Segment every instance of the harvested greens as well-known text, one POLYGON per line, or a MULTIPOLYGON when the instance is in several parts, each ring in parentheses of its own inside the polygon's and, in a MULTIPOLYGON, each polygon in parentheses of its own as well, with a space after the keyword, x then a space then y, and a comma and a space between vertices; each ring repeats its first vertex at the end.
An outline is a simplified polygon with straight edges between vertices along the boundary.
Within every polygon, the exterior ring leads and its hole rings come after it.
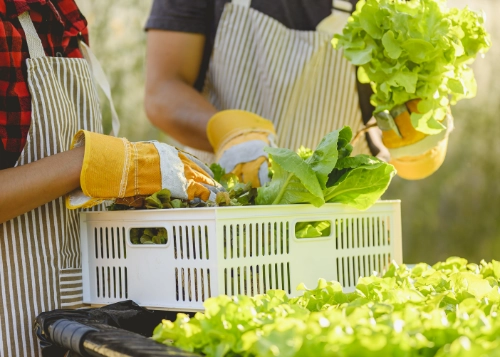
POLYGON ((445 117, 449 106, 464 98, 473 98, 476 94, 476 84, 473 72, 470 66, 478 54, 483 54, 491 47, 490 38, 484 27, 484 16, 467 8, 461 9, 446 7, 446 0, 360 0, 342 33, 334 36, 332 43, 335 49, 343 49, 344 56, 358 68, 358 79, 363 83, 370 83, 374 93, 370 99, 375 108, 374 114, 388 111, 413 99, 422 99, 418 105, 418 111, 411 114, 412 124, 417 130, 427 134, 435 134, 443 130, 444 126, 440 121, 445 117))
POLYGON ((134 228, 130 229, 130 240, 132 244, 166 244, 168 239, 167 229, 161 227, 159 228, 151 227, 149 228, 134 228))
MULTIPOLYGON (((106 208, 111 211, 133 209, 160 209, 183 208, 227 206, 237 206, 254 204, 255 197, 257 192, 256 189, 252 188, 250 183, 246 184, 240 183, 237 177, 233 174, 224 174, 219 177, 219 182, 225 188, 226 192, 218 192, 214 201, 209 201, 205 202, 198 198, 191 200, 184 200, 171 197, 171 192, 167 189, 163 189, 150 196, 144 197, 139 196, 114 200, 116 201, 106 208)), ((210 167, 222 173, 223 169, 218 165, 215 164, 210 167)))
POLYGON ((271 165, 272 181, 257 189, 252 188, 250 183, 244 184, 233 173, 226 174, 223 168, 216 164, 210 165, 215 179, 225 188, 226 192, 219 192, 214 201, 203 202, 199 199, 189 201, 172 198, 168 189, 163 189, 147 197, 135 197, 116 200, 107 210, 181 208, 227 206, 310 203, 317 207, 327 202, 337 202, 346 204, 361 210, 367 209, 384 193, 396 171, 393 166, 372 156, 364 155, 350 156, 353 148, 351 144, 352 130, 347 126, 339 130, 332 131, 323 138, 315 150, 302 147, 296 152, 288 149, 272 148, 265 149, 269 154, 271 165))
POLYGON ((304 148, 299 149, 297 153, 287 149, 277 148, 266 148, 271 160, 273 175, 270 183, 258 189, 256 204, 281 204, 310 203, 318 207, 327 202, 340 202, 362 210, 369 208, 385 191, 395 173, 394 167, 379 159, 366 155, 349 156, 353 149, 351 144, 352 130, 347 126, 339 130, 331 132, 324 137, 314 152, 304 148))
POLYGON ((241 296, 231 297, 224 295, 209 299, 204 302, 205 312, 196 314, 193 318, 181 313, 174 322, 165 320, 155 328, 153 335, 153 340, 209 356, 287 357, 310 356, 374 356, 423 356, 452 357, 499 356, 500 346, 500 319, 498 315, 500 308, 500 262, 496 261, 473 264, 462 258, 453 257, 432 266, 422 263, 410 268, 404 265, 392 264, 383 276, 375 275, 359 279, 355 292, 345 294, 338 282, 329 282, 320 279, 317 287, 310 290, 303 286, 298 286, 303 292, 302 296, 289 298, 283 290, 273 290, 255 297, 241 296))
POLYGON ((196 199, 190 201, 172 198, 168 189, 163 189, 147 197, 134 197, 117 200, 109 206, 107 210, 184 208, 225 206, 289 204, 300 203, 310 203, 318 207, 327 202, 337 202, 346 204, 361 210, 367 209, 384 193, 396 171, 393 166, 372 156, 364 155, 350 156, 353 148, 351 144, 352 130, 347 126, 339 130, 333 131, 325 136, 314 151, 308 148, 300 147, 297 152, 288 149, 272 148, 265 149, 269 154, 271 165, 272 181, 257 189, 252 188, 250 183, 244 184, 232 173, 226 174, 223 168, 213 163, 210 168, 214 173, 214 179, 224 187, 227 192, 219 192, 216 196, 215 202, 211 201, 206 202, 196 199))

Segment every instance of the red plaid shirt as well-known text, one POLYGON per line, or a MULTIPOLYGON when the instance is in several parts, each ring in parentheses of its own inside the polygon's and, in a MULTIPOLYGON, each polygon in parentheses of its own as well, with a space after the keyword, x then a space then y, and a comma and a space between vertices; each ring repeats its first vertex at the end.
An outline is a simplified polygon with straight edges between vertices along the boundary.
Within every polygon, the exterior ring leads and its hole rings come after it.
POLYGON ((73 0, 0 0, 0 143, 0 169, 13 167, 25 145, 31 121, 31 97, 28 89, 26 60, 29 55, 24 33, 17 17, 25 11, 29 11, 35 27, 40 37, 47 56, 82 57, 78 47, 78 35, 82 36, 84 41, 88 43, 87 21, 84 17, 73 0))

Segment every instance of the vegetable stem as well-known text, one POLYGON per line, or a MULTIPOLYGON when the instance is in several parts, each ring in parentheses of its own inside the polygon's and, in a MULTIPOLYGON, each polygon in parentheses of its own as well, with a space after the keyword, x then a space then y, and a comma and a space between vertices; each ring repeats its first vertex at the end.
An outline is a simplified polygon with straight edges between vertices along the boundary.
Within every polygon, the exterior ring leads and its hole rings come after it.
POLYGON ((289 173, 277 196, 275 200, 274 200, 272 204, 274 205, 279 204, 285 192, 286 187, 288 186, 289 182, 294 175, 291 173, 289 173))

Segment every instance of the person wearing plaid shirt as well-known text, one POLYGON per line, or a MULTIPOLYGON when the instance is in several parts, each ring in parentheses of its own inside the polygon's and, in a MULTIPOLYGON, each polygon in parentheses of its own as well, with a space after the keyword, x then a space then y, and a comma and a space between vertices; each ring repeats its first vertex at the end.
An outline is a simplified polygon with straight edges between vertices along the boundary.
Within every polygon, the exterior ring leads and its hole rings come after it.
MULTIPOLYGON (((33 320, 40 312, 61 307, 60 283, 65 270, 58 249, 53 249, 54 243, 70 239, 64 220, 66 215, 60 209, 47 215, 47 207, 58 207, 54 200, 79 186, 79 178, 83 157, 83 150, 72 150, 52 155, 53 147, 46 147, 54 138, 47 134, 53 125, 57 113, 53 110, 39 120, 33 114, 38 108, 33 105, 35 96, 31 91, 27 60, 31 58, 25 32, 20 22, 21 14, 27 13, 39 39, 41 53, 45 52, 46 58, 35 59, 39 65, 50 63, 52 58, 82 58, 78 45, 78 40, 88 41, 86 21, 73 0, 0 0, 0 254, 0 357, 18 356, 35 357, 41 355, 36 336, 33 332, 33 320), (57 233, 63 240, 57 240, 51 230, 57 233), (38 138, 42 138, 43 144, 36 143, 38 138)), ((47 90, 47 84, 41 81, 39 94, 47 90)), ((65 250, 64 243, 58 243, 59 250, 65 250)))
MULTIPOLYGON (((216 192, 222 189, 213 179, 213 173, 203 163, 167 144, 152 141, 132 143, 125 139, 103 134, 101 109, 94 83, 98 83, 110 97, 104 73, 87 44, 86 22, 73 0, 0 0, 0 276, 0 357, 15 357, 61 356, 59 352, 47 351, 46 335, 34 333, 32 323, 41 312, 59 309, 72 309, 84 306, 80 249, 80 208, 103 210, 101 202, 115 198, 128 198, 139 195, 148 196, 164 188, 169 189, 175 198, 214 200, 216 192), (43 342, 44 352, 40 350, 37 337, 43 342)), ((113 115, 113 136, 118 132, 119 126, 117 115, 113 115)))
POLYGON ((26 80, 26 60, 29 56, 22 29, 16 17, 28 9, 43 44, 47 56, 56 57, 82 57, 78 44, 79 37, 88 43, 87 23, 73 0, 0 0, 0 7, 0 79, 0 170, 14 166, 25 145, 31 119, 31 102, 26 80))

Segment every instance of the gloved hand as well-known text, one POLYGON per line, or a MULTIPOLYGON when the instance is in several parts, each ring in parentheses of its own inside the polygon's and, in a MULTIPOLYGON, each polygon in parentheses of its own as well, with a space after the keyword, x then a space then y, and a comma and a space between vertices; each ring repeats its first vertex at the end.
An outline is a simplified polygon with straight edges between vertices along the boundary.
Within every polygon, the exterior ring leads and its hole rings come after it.
POLYGON ((204 201, 215 200, 216 193, 224 189, 213 178, 213 174, 207 166, 192 156, 164 143, 154 142, 139 142, 133 143, 124 138, 118 138, 87 131, 81 130, 74 136, 71 148, 85 146, 85 151, 80 179, 81 191, 73 192, 66 197, 66 206, 71 209, 91 207, 105 200, 137 196, 148 196, 164 188, 169 189, 173 198, 192 200, 197 197, 204 201))
POLYGON ((412 125, 410 115, 413 112, 418 112, 417 107, 419 100, 412 100, 401 106, 392 110, 390 118, 384 115, 376 114, 377 124, 382 130, 382 140, 389 152, 391 157, 390 163, 395 166, 398 175, 403 178, 410 180, 416 180, 426 178, 436 171, 442 164, 445 158, 447 149, 448 136, 453 128, 453 118, 449 112, 443 122, 447 128, 435 135, 428 135, 416 130, 412 125), (393 124, 389 125, 390 120, 393 120, 393 124))
POLYGON ((253 187, 258 187, 263 185, 269 181, 268 170, 269 164, 268 155, 263 149, 268 146, 274 147, 275 128, 272 122, 253 113, 241 110, 224 110, 214 115, 209 121, 207 125, 207 135, 215 153, 217 163, 225 169, 227 173, 231 172, 238 176, 243 183, 251 182, 253 187))

